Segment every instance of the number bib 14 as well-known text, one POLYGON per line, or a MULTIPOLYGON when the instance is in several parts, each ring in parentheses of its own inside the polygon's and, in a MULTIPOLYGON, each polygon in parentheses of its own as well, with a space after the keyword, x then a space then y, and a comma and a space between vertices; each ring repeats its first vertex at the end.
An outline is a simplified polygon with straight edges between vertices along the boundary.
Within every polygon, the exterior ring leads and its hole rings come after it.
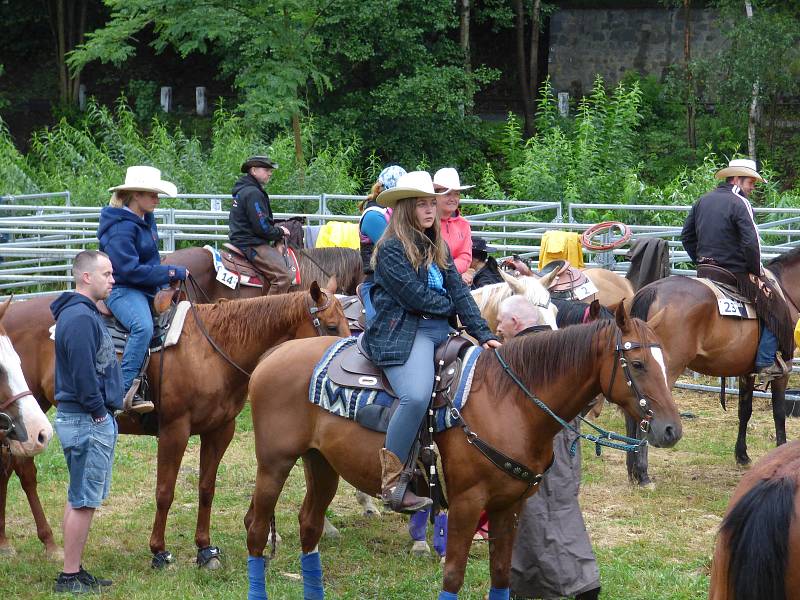
POLYGON ((236 274, 228 270, 224 267, 220 266, 217 271, 216 278, 219 281, 223 284, 232 289, 236 289, 236 288, 239 283, 239 276, 236 274))

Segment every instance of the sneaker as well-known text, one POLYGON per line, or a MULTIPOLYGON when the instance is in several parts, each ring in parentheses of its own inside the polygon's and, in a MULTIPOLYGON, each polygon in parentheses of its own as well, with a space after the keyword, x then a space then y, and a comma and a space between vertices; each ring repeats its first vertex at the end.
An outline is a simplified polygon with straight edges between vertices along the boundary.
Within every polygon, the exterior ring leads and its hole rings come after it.
POLYGON ((100 594, 100 585, 88 582, 87 578, 81 578, 81 573, 70 575, 65 575, 62 571, 55 582, 53 593, 89 594, 100 594))
POLYGON ((105 578, 99 578, 93 575, 84 569, 81 564, 77 577, 82 581, 90 585, 95 585, 101 587, 108 587, 113 585, 113 581, 109 579, 105 578))

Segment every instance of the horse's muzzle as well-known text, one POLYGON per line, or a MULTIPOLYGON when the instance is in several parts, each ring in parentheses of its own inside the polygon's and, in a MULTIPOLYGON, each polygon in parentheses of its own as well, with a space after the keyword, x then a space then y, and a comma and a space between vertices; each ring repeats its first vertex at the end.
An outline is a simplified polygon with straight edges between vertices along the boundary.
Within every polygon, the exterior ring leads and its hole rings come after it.
POLYGON ((680 422, 674 423, 667 421, 663 421, 656 418, 650 422, 650 430, 647 434, 646 438, 650 444, 656 447, 661 447, 666 448, 673 447, 682 438, 682 426, 680 422))

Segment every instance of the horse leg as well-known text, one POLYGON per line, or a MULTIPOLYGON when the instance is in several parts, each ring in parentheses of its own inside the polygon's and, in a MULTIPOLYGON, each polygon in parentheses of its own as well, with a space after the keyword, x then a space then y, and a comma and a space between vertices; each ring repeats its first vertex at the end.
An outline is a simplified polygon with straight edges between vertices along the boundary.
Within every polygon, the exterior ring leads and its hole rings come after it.
POLYGON ((56 561, 63 560, 63 552, 55 542, 52 530, 45 515, 37 490, 37 469, 33 458, 21 460, 16 460, 14 466, 22 487, 27 497, 35 523, 38 537, 45 547, 47 557, 56 561))
POLYGON ((743 376, 739 378, 739 395, 738 412, 739 424, 736 444, 735 449, 735 456, 737 464, 744 466, 751 464, 751 460, 747 452, 747 444, 746 440, 747 432, 747 426, 752 414, 752 403, 753 395, 754 377, 750 376, 743 376))
MULTIPOLYGON (((638 483, 638 485, 643 487, 652 485, 648 472, 648 445, 639 446, 638 452, 626 452, 626 463, 629 479, 632 482, 638 483)), ((625 414, 626 432, 626 436, 633 438, 640 439, 640 434, 639 421, 625 414)))
POLYGON ((786 443, 786 433, 785 426, 786 414, 785 393, 788 382, 788 377, 774 380, 771 385, 772 393, 772 409, 776 435, 776 447, 786 443))
POLYGON ((466 497, 453 499, 450 505, 448 528, 448 536, 446 544, 445 563, 443 574, 443 590, 440 594, 439 600, 455 600, 463 584, 467 560, 473 537, 482 508, 482 503, 472 498, 466 497))
POLYGON ((274 510, 279 495, 287 478, 296 461, 297 456, 283 456, 259 460, 254 491, 245 520, 247 531, 248 563, 248 577, 249 583, 248 600, 266 600, 265 572, 267 567, 263 554, 267 541, 270 522, 274 517, 274 510))
POLYGON ((150 549, 154 556, 152 563, 153 568, 163 568, 174 560, 171 554, 165 550, 165 530, 169 510, 173 501, 178 471, 187 445, 190 431, 189 418, 161 427, 158 440, 156 498, 156 513, 150 539, 150 549))
POLYGON ((7 455, 1 447, 0 449, 0 556, 12 556, 16 554, 15 550, 6 537, 5 523, 6 517, 7 491, 9 479, 13 471, 12 464, 6 461, 23 460, 11 457, 9 452, 7 455))
POLYGON ((198 549, 197 560, 198 566, 213 570, 219 568, 221 564, 218 557, 219 549, 210 545, 210 528, 211 508, 215 492, 216 479, 220 462, 231 441, 235 431, 235 421, 232 420, 215 430, 201 435, 199 497, 195 542, 198 549))
POLYGON ((336 493, 339 481, 339 475, 318 451, 312 450, 303 457, 306 482, 306 492, 299 516, 301 549, 301 563, 303 578, 304 598, 310 600, 322 600, 324 596, 321 561, 318 544, 323 532, 325 512, 336 493))
POLYGON ((489 543, 491 588, 489 596, 491 600, 507 599, 509 595, 509 590, 511 559, 516 530, 518 516, 522 508, 522 502, 516 502, 515 504, 501 511, 489 511, 489 524, 490 532, 489 543))
POLYGON ((363 510, 363 516, 375 516, 377 517, 382 516, 380 510, 375 503, 373 497, 359 490, 356 490, 356 498, 363 510))

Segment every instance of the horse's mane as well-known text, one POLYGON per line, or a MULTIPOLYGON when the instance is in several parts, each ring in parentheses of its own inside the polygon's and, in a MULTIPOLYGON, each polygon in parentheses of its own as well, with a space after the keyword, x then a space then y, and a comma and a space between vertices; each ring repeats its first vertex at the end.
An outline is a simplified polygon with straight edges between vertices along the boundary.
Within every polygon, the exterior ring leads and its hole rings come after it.
POLYGON ((647 320, 650 308, 655 301, 658 293, 657 287, 653 284, 648 284, 636 292, 632 301, 630 312, 630 316, 645 321, 647 320))
MULTIPOLYGON (((214 341, 224 347, 232 343, 241 344, 248 344, 262 337, 265 331, 277 333, 295 327, 307 314, 307 305, 305 298, 308 292, 294 292, 291 293, 231 301, 222 299, 213 304, 195 304, 200 319, 214 341)), ((194 321, 190 316, 189 320, 194 321)))
POLYGON ((780 254, 774 258, 767 262, 767 267, 774 271, 780 272, 789 263, 797 261, 800 257, 800 247, 796 247, 791 250, 780 254))
MULTIPOLYGON (((499 349, 500 354, 512 370, 526 385, 531 392, 537 394, 537 389, 563 376, 571 376, 577 381, 582 381, 600 349, 602 335, 607 332, 605 343, 611 348, 615 342, 618 326, 614 320, 598 320, 588 324, 571 326, 560 330, 548 331, 512 338, 499 349)), ((494 386, 495 398, 518 394, 519 389, 505 372, 492 351, 484 351, 478 359, 478 367, 486 380, 494 386)), ((630 323, 637 333, 640 341, 644 341, 641 321, 631 319, 630 323)))
POLYGON ((295 251, 298 261, 304 288, 313 280, 317 280, 320 286, 326 286, 327 278, 332 275, 336 276, 339 289, 349 294, 355 294, 355 286, 362 278, 363 266, 359 252, 351 248, 341 247, 327 247, 329 248, 299 249, 295 251))
MULTIPOLYGON (((552 298, 551 302, 557 307, 558 311, 556 321, 559 328, 583 323, 583 319, 586 312, 590 305, 582 302, 564 299, 552 298)), ((606 307, 601 305, 598 319, 603 320, 609 320, 614 318, 614 314, 606 307)))

